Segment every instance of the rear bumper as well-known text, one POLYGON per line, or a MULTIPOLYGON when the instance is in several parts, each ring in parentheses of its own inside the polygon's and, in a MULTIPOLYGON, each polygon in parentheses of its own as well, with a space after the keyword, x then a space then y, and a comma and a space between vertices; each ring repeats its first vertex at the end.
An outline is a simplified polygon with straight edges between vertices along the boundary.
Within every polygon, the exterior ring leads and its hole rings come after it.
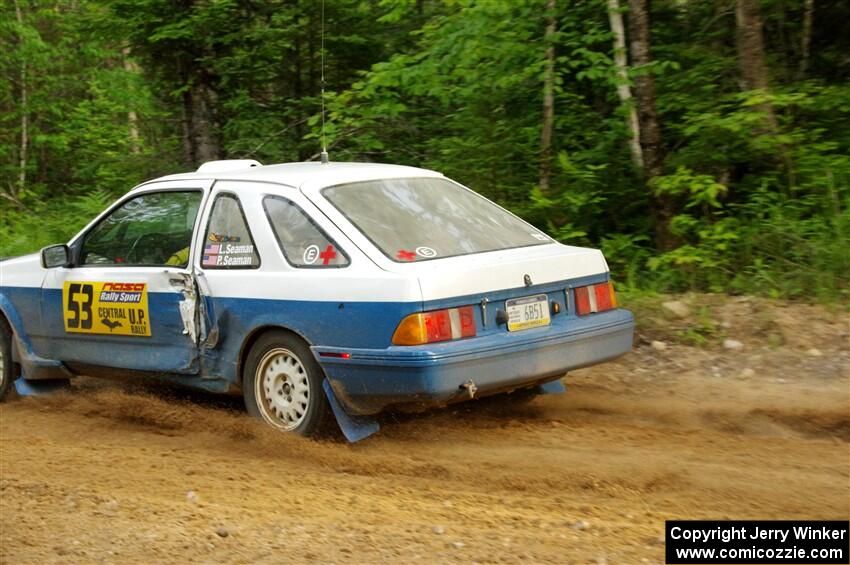
POLYGON ((426 407, 445 404, 468 396, 461 386, 470 380, 475 382, 479 396, 553 380, 567 371, 613 359, 631 350, 634 330, 634 318, 628 310, 617 309, 581 318, 570 316, 555 317, 551 326, 515 333, 502 330, 465 340, 411 347, 394 346, 384 349, 346 349, 317 346, 312 348, 338 398, 348 412, 359 415, 375 414, 390 406, 407 405, 426 407), (351 358, 321 356, 329 354, 349 353, 351 358))

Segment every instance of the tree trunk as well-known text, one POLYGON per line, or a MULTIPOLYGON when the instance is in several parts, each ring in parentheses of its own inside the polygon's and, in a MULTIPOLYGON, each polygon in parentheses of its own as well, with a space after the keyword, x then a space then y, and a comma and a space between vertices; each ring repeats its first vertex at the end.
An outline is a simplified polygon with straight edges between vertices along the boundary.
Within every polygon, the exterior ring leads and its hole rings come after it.
MULTIPOLYGON (((28 107, 27 70, 27 60, 25 56, 21 56, 20 79, 20 104, 21 110, 19 158, 19 169, 17 187, 13 189, 12 195, 12 200, 20 205, 20 196, 25 190, 27 178, 28 144, 29 112, 28 107)), ((22 12, 18 1, 14 0, 14 5, 16 16, 18 26, 22 29, 24 24, 22 12)), ((24 38, 22 33, 20 39, 23 48, 24 38)))
MULTIPOLYGON (((128 109, 127 116, 129 128, 129 147, 132 154, 140 154, 140 138, 138 124, 138 117, 136 111, 132 107, 128 109)), ((122 48, 122 61, 124 69, 127 73, 134 74, 138 74, 138 67, 130 58, 130 51, 129 47, 122 48)))
POLYGON ((217 129, 214 113, 216 99, 214 91, 208 86, 201 82, 192 86, 183 93, 183 136, 184 158, 189 166, 196 167, 205 162, 222 158, 220 147, 216 133, 217 129))
MULTIPOLYGON (((759 0, 737 0, 736 9, 736 43, 742 83, 742 90, 746 91, 757 90, 768 92, 769 88, 768 72, 765 55, 759 0)), ((777 127, 776 117, 772 106, 768 101, 755 106, 755 108, 765 113, 769 129, 774 132, 777 127)))
POLYGON ((644 164, 640 140, 640 132, 637 112, 632 100, 632 94, 628 79, 628 72, 624 25, 619 0, 608 0, 608 12, 610 24, 614 37, 614 57, 618 78, 617 91, 621 104, 628 110, 627 122, 630 132, 630 148, 633 162, 637 168, 643 168, 644 164))
MULTIPOLYGON (((640 142, 643 154, 645 178, 649 185, 654 178, 663 175, 664 153, 661 130, 656 109, 656 93, 654 75, 647 73, 634 78, 638 119, 640 127, 640 142)), ((628 18, 632 64, 634 68, 645 67, 652 63, 651 48, 650 15, 647 0, 629 0, 630 10, 628 18)), ((675 210, 672 200, 667 196, 655 196, 655 233, 656 245, 663 250, 671 249, 676 243, 669 229, 675 210)))
POLYGON ((204 72, 202 70, 196 84, 190 89, 191 105, 192 109, 190 127, 194 160, 196 164, 221 158, 221 150, 218 142, 215 111, 217 100, 216 94, 204 72))
MULTIPOLYGON (((640 127, 640 142, 643 152, 644 162, 647 178, 652 179, 662 174, 663 160, 663 151, 661 133, 656 110, 656 92, 653 74, 644 74, 634 78, 637 106, 638 120, 640 127)), ((629 26, 631 54, 633 67, 643 67, 652 63, 651 50, 649 16, 647 0, 630 0, 629 26)))
MULTIPOLYGON (((304 97, 303 82, 303 63, 302 58, 304 55, 302 47, 302 37, 300 32, 296 32, 294 39, 292 60, 294 61, 293 88, 292 94, 294 99, 299 106, 303 104, 302 98, 304 97)), ((303 138, 305 134, 305 127, 302 121, 299 120, 295 127, 295 147, 297 147, 298 157, 298 161, 305 161, 309 156, 311 151, 303 145, 303 138)), ((312 53, 308 53, 308 57, 312 57, 312 53)))
POLYGON ((194 152, 192 146, 191 121, 192 106, 190 92, 187 90, 182 93, 181 118, 183 160, 185 165, 189 167, 195 165, 194 152))
POLYGON ((810 56, 810 49, 813 20, 814 6, 814 0, 805 0, 804 13, 803 29, 801 45, 800 78, 804 78, 808 71, 810 56))
POLYGON ((552 145, 554 126, 554 92, 555 70, 555 53, 554 38, 556 31, 556 0, 547 0, 546 10, 547 14, 547 22, 544 39, 546 45, 545 58, 545 65, 543 81, 543 120, 541 136, 540 190, 545 196, 550 190, 552 158, 552 145))
POLYGON ((308 22, 307 30, 308 74, 308 90, 311 96, 318 94, 320 89, 319 78, 319 74, 317 71, 317 59, 316 55, 320 55, 319 51, 316 49, 315 30, 317 27, 315 24, 315 10, 308 8, 307 14, 308 22))

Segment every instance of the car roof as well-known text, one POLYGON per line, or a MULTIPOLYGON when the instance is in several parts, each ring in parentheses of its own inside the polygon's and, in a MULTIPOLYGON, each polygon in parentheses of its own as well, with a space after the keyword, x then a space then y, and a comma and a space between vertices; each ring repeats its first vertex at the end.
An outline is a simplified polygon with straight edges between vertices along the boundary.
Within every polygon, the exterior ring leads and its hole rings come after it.
POLYGON ((442 174, 431 170, 399 165, 373 163, 339 162, 322 163, 318 162, 302 162, 267 165, 245 165, 251 161, 235 161, 233 169, 228 168, 226 160, 206 164, 195 172, 170 175, 147 181, 140 188, 151 183, 178 180, 239 180, 259 182, 271 182, 295 187, 299 187, 306 182, 319 186, 329 186, 342 183, 385 178, 420 177, 441 177, 442 174), (213 164, 222 166, 225 170, 208 167, 213 164))

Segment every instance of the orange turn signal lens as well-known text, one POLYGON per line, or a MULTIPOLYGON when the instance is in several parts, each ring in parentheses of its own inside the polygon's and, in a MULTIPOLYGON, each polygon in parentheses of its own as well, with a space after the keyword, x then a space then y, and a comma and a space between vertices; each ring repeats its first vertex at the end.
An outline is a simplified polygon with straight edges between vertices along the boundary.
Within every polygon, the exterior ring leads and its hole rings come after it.
POLYGON ((392 341, 393 345, 418 345, 427 343, 427 333, 425 327, 423 312, 409 315, 403 319, 397 328, 393 336, 392 341))
POLYGON ((476 336, 476 330, 473 306, 460 307, 428 312, 411 314, 404 318, 395 331, 392 341, 393 345, 418 345, 476 336))

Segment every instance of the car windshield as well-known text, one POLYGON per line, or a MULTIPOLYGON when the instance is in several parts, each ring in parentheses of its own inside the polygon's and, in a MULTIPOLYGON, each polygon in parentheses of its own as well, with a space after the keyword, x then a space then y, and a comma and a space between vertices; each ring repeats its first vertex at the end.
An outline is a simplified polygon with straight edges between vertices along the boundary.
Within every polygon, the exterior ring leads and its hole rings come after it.
POLYGON ((397 262, 419 261, 550 243, 551 239, 537 229, 477 194, 443 178, 401 178, 352 183, 325 188, 322 193, 335 207, 388 257, 397 262))

